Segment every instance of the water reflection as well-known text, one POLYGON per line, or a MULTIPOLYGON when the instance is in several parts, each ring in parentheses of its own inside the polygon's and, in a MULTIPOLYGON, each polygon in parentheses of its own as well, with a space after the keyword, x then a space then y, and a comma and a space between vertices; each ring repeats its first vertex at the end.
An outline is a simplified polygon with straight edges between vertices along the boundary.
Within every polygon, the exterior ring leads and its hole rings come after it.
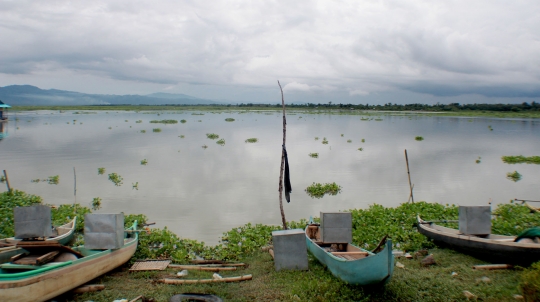
MULTIPOLYGON (((119 112, 80 114, 39 111, 18 114, 18 122, 7 125, 11 135, 0 144, 0 169, 8 170, 12 187, 42 196, 45 202, 59 204, 78 202, 89 206, 94 197, 102 198, 103 212, 144 213, 160 227, 167 226, 181 236, 216 243, 222 232, 246 223, 280 224, 277 188, 281 156, 282 120, 280 114, 248 113, 209 113, 194 115, 190 112, 147 113, 119 112), (47 177, 60 174, 60 184, 30 183, 31 179, 47 177), (107 174, 114 172, 124 177, 124 185, 117 187, 107 179, 107 174), (216 133, 227 142, 223 147, 206 138, 206 133, 216 133), (185 119, 185 124, 150 124, 150 120, 185 119), (73 166, 77 172, 77 196, 73 195, 73 166), (245 143, 246 138, 259 138, 256 144, 245 143), (105 175, 97 175, 98 167, 106 168, 105 175), (148 160, 147 166, 139 164, 142 159, 148 160), (234 118, 235 122, 225 122, 228 117, 234 118), (162 132, 152 132, 153 128, 160 128, 162 132), (131 188, 138 181, 138 190, 131 188)), ((533 121, 413 116, 381 116, 382 120, 362 121, 360 116, 297 113, 288 117, 287 142, 292 185, 291 204, 283 204, 288 221, 319 215, 319 211, 333 211, 367 207, 373 203, 395 206, 408 200, 409 190, 403 149, 408 151, 415 200, 460 204, 481 204, 506 202, 512 198, 537 199, 540 167, 536 165, 508 165, 501 162, 502 155, 537 155, 540 145, 539 124, 533 121), (303 190, 313 182, 335 182, 343 187, 341 194, 312 200, 303 190), (522 174, 524 179, 516 183, 506 180, 506 173, 515 170, 522 174), (319 158, 310 158, 308 153, 319 153, 319 158), (415 141, 415 136, 424 136, 424 141, 415 141), (329 144, 322 144, 322 137, 327 137, 329 144), (481 164, 475 163, 480 156, 481 164)))

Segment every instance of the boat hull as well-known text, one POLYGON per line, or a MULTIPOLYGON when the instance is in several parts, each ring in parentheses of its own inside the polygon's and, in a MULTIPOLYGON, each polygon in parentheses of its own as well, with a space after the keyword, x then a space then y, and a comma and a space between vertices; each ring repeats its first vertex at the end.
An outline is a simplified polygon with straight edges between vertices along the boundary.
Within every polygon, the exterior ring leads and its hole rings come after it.
POLYGON ((527 243, 513 242, 514 236, 490 235, 485 238, 472 235, 464 235, 455 230, 427 223, 422 220, 418 216, 418 232, 433 240, 437 245, 457 250, 488 262, 506 264, 512 264, 526 266, 540 260, 540 244, 534 243, 527 243))
POLYGON ((394 259, 392 253, 392 245, 391 240, 387 240, 384 249, 380 252, 362 259, 350 260, 346 260, 335 256, 322 249, 318 244, 314 242, 306 235, 306 241, 308 249, 319 261, 323 266, 327 267, 330 272, 336 277, 347 283, 355 285, 369 285, 384 284, 388 282, 393 274, 394 264, 394 259))
POLYGON ((44 272, 33 274, 29 271, 27 276, 15 274, 0 274, 0 296, 2 301, 16 301, 21 302, 42 301, 46 301, 88 282, 114 269, 127 262, 133 255, 137 249, 138 237, 136 234, 135 237, 128 239, 122 248, 114 250, 104 250, 82 258, 66 263, 60 263, 60 266, 44 272))

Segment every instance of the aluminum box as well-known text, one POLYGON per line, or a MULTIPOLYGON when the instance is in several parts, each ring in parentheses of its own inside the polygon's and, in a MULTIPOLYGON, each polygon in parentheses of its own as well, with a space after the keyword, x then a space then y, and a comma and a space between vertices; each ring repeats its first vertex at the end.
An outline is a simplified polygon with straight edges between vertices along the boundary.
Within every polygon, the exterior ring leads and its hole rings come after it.
POLYGON ((51 211, 50 207, 43 205, 34 205, 36 206, 22 207, 18 207, 14 208, 14 220, 15 238, 20 239, 42 237, 48 237, 52 236, 52 226, 51 211))
POLYGON ((274 252, 274 262, 276 271, 279 271, 283 269, 292 270, 308 270, 308 262, 306 238, 305 235, 304 230, 298 229, 291 229, 293 230, 272 231, 272 237, 274 252))
POLYGON ((352 214, 349 212, 320 212, 320 229, 321 241, 325 243, 348 243, 352 242, 352 214))
POLYGON ((124 244, 124 213, 118 214, 89 214, 85 215, 85 223, 84 232, 85 248, 92 249, 116 249, 121 248, 124 244))
POLYGON ((491 206, 459 206, 459 231, 464 234, 473 235, 486 235, 491 233, 491 206))

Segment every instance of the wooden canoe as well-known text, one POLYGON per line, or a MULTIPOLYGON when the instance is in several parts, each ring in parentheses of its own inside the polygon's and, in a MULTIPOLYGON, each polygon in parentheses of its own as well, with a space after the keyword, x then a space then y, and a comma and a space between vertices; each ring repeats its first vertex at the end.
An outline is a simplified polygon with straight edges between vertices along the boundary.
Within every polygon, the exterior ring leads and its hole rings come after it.
MULTIPOLYGON (((76 226, 77 218, 75 215, 75 218, 69 222, 63 225, 59 226, 55 228, 57 235, 52 237, 47 238, 45 241, 54 241, 59 243, 63 245, 67 245, 74 238, 76 226)), ((15 245, 22 240, 11 237, 11 238, 0 239, 0 263, 4 263, 8 261, 13 256, 21 253, 23 249, 15 247, 15 245)))
POLYGON ((319 230, 319 226, 315 224, 310 224, 305 228, 307 248, 334 276, 350 284, 357 285, 367 285, 384 284, 388 282, 393 274, 394 264, 394 259, 392 253, 392 241, 388 239, 383 250, 376 254, 360 248, 350 243, 341 243, 337 244, 325 243, 320 242, 319 230))
POLYGON ((432 223, 424 221, 418 215, 417 219, 419 232, 432 240, 439 245, 451 248, 489 262, 505 264, 513 264, 527 266, 536 261, 540 261, 540 244, 536 243, 514 242, 516 236, 508 236, 492 234, 484 236, 466 235, 459 232, 459 230, 445 227, 432 223))
MULTIPOLYGON (((132 257, 136 250, 138 241, 138 237, 137 232, 127 232, 124 241, 124 246, 118 249, 96 250, 85 249, 83 245, 72 249, 85 256, 84 257, 64 262, 54 262, 48 263, 30 270, 17 270, 16 264, 5 263, 0 265, 0 296, 3 301, 46 301, 92 280, 112 270, 125 263, 132 257)), ((136 221, 130 229, 135 230, 137 225, 136 221)))

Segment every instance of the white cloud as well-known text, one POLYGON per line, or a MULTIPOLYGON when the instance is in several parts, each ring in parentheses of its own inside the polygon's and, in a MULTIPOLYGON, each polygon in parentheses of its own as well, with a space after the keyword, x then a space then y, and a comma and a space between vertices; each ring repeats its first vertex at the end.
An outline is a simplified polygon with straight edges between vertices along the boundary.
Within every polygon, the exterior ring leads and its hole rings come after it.
POLYGON ((117 84, 88 86, 85 92, 104 93, 131 93, 143 90, 149 93, 159 89, 191 89, 205 97, 217 97, 252 88, 262 89, 261 93, 275 88, 276 80, 286 83, 284 90, 302 93, 325 92, 328 97, 341 93, 358 98, 371 96, 376 92, 404 90, 432 95, 447 95, 474 94, 492 96, 492 88, 497 88, 497 95, 523 94, 527 96, 540 96, 540 31, 540 2, 447 1, 443 2, 403 0, 389 1, 342 1, 339 6, 332 2, 303 0, 290 2, 213 1, 209 3, 197 1, 108 1, 76 2, 57 0, 53 1, 3 1, 0 13, 0 40, 10 42, 0 44, 0 77, 6 84, 24 84, 47 83, 44 88, 70 89, 62 78, 69 72, 71 85, 80 86, 90 77, 117 84))

